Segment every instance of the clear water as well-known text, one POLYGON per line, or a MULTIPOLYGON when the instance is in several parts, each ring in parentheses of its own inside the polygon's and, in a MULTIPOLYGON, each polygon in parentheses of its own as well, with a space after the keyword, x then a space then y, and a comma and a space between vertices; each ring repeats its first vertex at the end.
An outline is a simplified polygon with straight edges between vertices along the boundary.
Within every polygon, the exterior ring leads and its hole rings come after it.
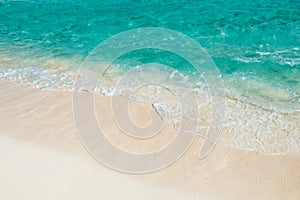
MULTIPOLYGON (((8 0, 0 0, 0 54, 2 58, 1 67, 7 67, 20 66, 24 67, 32 65, 41 66, 49 64, 49 60, 54 60, 52 65, 59 68, 79 66, 82 60, 98 43, 119 32, 138 27, 163 27, 172 29, 186 34, 200 43, 212 57, 223 76, 228 90, 231 95, 269 107, 275 107, 281 111, 299 111, 300 94, 300 0, 258 0, 254 1, 242 0, 215 0, 193 1, 182 0, 152 1, 125 0, 109 1, 87 0, 83 1, 75 0, 41 0, 37 1, 29 0, 16 1, 8 0), (57 60, 64 61, 56 64, 57 60), (270 102, 274 103, 270 106, 270 102)), ((177 66, 184 70, 184 65, 177 66)))
MULTIPOLYGON (((23 0, 0 0, 0 73, 1 77, 31 85, 39 84, 40 88, 57 88, 72 87, 72 70, 78 68, 86 55, 101 42, 111 36, 129 29, 141 27, 162 27, 171 29, 184 33, 200 43, 212 57, 222 75, 229 96, 235 99, 248 102, 259 107, 275 110, 281 113, 299 113, 300 107, 300 0, 205 0, 199 1, 177 0, 155 0, 151 1, 139 0, 23 0), (57 70, 64 72, 59 74, 57 70)), ((123 57, 119 71, 150 61, 162 62, 168 59, 172 65, 184 74, 192 76, 193 72, 190 66, 162 51, 133 53, 123 57)), ((282 130, 291 130, 297 133, 292 138, 294 151, 298 151, 300 147, 298 116, 288 128, 282 125, 282 130)), ((237 118, 243 115, 237 115, 242 110, 234 110, 237 118)), ((254 114, 244 113, 246 119, 254 114)), ((119 74, 117 68, 112 76, 119 74)), ((285 123, 291 119, 286 119, 280 123, 285 123)), ((255 116, 264 115, 255 113, 255 116)))

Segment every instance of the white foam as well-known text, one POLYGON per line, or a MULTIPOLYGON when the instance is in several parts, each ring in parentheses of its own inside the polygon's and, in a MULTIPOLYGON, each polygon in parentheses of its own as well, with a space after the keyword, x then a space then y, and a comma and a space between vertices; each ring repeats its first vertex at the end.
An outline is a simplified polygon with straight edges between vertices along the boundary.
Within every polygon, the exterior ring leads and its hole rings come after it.
MULTIPOLYGON (((227 98, 227 111, 223 134, 220 140, 220 144, 244 150, 275 154, 296 153, 300 153, 300 127, 299 123, 300 113, 281 113, 274 110, 269 110, 241 101, 244 99, 227 98)), ((0 68, 0 77, 36 88, 45 90, 54 89, 73 90, 76 77, 76 71, 72 70, 59 70, 32 66, 28 67, 19 66, 10 68, 0 68)), ((156 110, 164 120, 173 122, 175 129, 180 129, 181 112, 180 105, 176 100, 176 97, 168 90, 162 87, 148 86, 137 90, 134 94, 122 93, 121 95, 134 100, 151 103, 156 110)), ((194 86, 188 85, 193 91, 197 95, 199 118, 197 119, 199 135, 204 137, 210 125, 212 103, 208 93, 204 82, 199 81, 194 86)), ((105 95, 113 95, 117 93, 113 86, 117 78, 116 74, 120 75, 120 71, 111 70, 109 75, 104 75, 103 81, 95 91, 105 95)), ((275 91, 270 93, 265 93, 272 98, 290 99, 289 95, 275 91)), ((174 72, 172 79, 180 82, 180 84, 189 84, 189 77, 179 75, 183 78, 181 82, 178 79, 179 74, 174 72)), ((82 90, 92 91, 83 85, 82 90)))

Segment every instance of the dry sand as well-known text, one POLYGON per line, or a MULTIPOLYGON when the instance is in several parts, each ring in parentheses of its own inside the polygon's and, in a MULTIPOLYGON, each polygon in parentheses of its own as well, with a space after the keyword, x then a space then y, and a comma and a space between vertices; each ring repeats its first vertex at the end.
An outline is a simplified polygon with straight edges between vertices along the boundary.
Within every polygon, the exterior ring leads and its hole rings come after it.
MULTIPOLYGON (((167 168, 155 173, 140 175, 123 174, 107 168, 92 158, 82 146, 77 135, 72 112, 72 92, 60 91, 43 91, 22 86, 0 79, 0 156, 1 160, 0 177, 0 199, 11 200, 17 200, 30 199, 34 200, 59 199, 128 199, 132 200, 139 199, 200 199, 259 200, 288 199, 286 200, 300 199, 300 155, 266 155, 238 150, 226 147, 217 146, 213 152, 204 160, 198 160, 199 147, 202 141, 198 137, 189 150, 178 162, 167 168)), ((162 136, 152 140, 139 143, 119 135, 109 134, 107 135, 121 147, 133 151, 141 150, 146 151, 166 143, 170 137, 174 136, 174 132, 170 124, 166 124, 162 136)), ((133 114, 132 118, 140 125, 145 125, 149 122, 149 118, 145 117, 145 111, 151 106, 142 105, 132 102, 133 114)), ((115 130, 108 105, 98 111, 98 116, 107 122, 107 129, 115 130)), ((102 105, 110 104, 110 98, 99 95, 96 101, 102 105)))

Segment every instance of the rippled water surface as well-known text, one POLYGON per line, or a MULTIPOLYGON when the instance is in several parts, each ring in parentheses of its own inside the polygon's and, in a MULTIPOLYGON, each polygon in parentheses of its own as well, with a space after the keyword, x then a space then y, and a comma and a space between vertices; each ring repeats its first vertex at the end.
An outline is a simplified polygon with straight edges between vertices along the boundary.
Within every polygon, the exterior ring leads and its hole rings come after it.
MULTIPOLYGON (((299 110, 300 92, 300 0, 261 0, 251 1, 219 0, 189 1, 185 0, 149 1, 129 1, 125 0, 107 1, 87 0, 83 1, 73 0, 41 0, 37 1, 27 0, 18 1, 2 0, 0 4, 0 43, 1 67, 51 66, 57 68, 78 67, 85 56, 102 41, 113 35, 125 30, 140 27, 163 27, 172 29, 186 34, 200 43, 212 57, 223 75, 229 94, 268 107, 275 107, 283 111, 292 111, 299 110)), ((172 66, 185 70, 185 64, 172 66)), ((144 57, 143 51, 140 54, 130 58, 144 57)))

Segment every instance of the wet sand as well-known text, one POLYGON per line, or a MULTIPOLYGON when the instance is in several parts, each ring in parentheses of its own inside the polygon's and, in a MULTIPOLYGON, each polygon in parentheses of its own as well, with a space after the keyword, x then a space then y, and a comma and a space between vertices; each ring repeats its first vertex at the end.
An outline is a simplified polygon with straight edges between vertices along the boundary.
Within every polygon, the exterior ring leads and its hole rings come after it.
MULTIPOLYGON (((293 199, 298 200, 300 196, 300 155, 296 153, 288 155, 268 155, 245 151, 218 145, 206 159, 200 160, 198 156, 202 140, 201 138, 197 138, 191 147, 181 159, 171 166, 155 173, 140 175, 132 175, 120 173, 105 167, 90 156, 81 144, 78 138, 72 112, 72 92, 62 91, 45 91, 34 89, 11 82, 0 80, 0 153, 1 160, 0 181, 0 196, 4 199, 81 199, 85 198, 94 199, 159 199, 250 199, 293 199)), ((109 106, 101 106, 101 110, 97 110, 99 119, 106 120, 106 130, 113 132, 107 135, 124 149, 149 151, 165 144, 175 133, 171 124, 166 124, 161 137, 148 141, 134 141, 118 134, 114 134, 116 129, 112 119, 109 106)), ((138 124, 145 125, 151 120, 145 116, 145 111, 152 106, 142 105, 132 102, 133 118, 138 124)), ((109 105, 111 97, 97 95, 97 105, 109 105)))

